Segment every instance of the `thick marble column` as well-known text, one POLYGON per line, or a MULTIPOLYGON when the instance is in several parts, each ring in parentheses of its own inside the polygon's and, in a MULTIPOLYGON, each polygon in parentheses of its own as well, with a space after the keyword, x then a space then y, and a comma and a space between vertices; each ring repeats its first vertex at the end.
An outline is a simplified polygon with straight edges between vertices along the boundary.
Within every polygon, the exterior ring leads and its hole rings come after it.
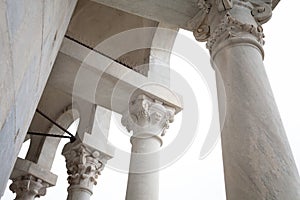
POLYGON ((107 161, 112 157, 98 150, 88 146, 80 142, 76 142, 74 143, 70 143, 65 146, 63 150, 63 155, 65 156, 66 160, 67 171, 69 176, 68 178, 68 182, 70 185, 68 188, 68 200, 89 200, 93 192, 93 186, 97 184, 97 179, 104 167, 107 161))
POLYGON ((122 124, 126 127, 129 132, 133 130, 133 134, 131 138, 132 149, 131 153, 130 168, 127 187, 126 200, 157 200, 159 193, 159 150, 162 144, 161 136, 164 135, 165 131, 168 127, 169 122, 173 120, 175 110, 174 109, 164 105, 161 102, 153 100, 144 95, 140 95, 130 103, 128 112, 122 116, 122 124))
POLYGON ((207 47, 210 51, 213 65, 216 71, 221 119, 224 123, 221 136, 227 200, 277 199, 291 199, 296 200, 300 199, 300 192, 299 175, 293 157, 272 92, 263 64, 263 31, 261 24, 269 20, 272 10, 268 1, 242 1, 238 0, 230 1, 223 0, 210 4, 206 20, 195 32, 195 37, 202 41, 207 40, 207 47))

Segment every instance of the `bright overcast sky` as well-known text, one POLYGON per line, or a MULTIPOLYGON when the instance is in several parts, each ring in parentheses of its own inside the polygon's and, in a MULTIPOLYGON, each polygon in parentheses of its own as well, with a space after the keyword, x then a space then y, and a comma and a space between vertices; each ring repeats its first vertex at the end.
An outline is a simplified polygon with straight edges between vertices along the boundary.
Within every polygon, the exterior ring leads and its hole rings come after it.
MULTIPOLYGON (((160 200, 177 199, 187 199, 191 200, 202 199, 207 199, 214 200, 225 199, 225 192, 224 185, 220 141, 214 150, 203 160, 199 160, 199 156, 200 150, 208 129, 212 113, 211 108, 210 96, 206 89, 206 85, 202 78, 196 74, 191 66, 180 58, 173 56, 171 62, 171 68, 181 74, 189 83, 197 95, 197 100, 199 103, 200 123, 198 129, 197 136, 189 149, 184 156, 175 163, 160 172, 160 200)), ((265 51, 265 66, 285 128, 287 134, 291 145, 298 168, 300 167, 300 152, 299 148, 300 134, 299 118, 300 108, 300 94, 299 90, 300 82, 300 66, 298 45, 300 44, 300 28, 297 26, 299 17, 297 13, 300 6, 299 1, 281 1, 273 13, 273 17, 264 27, 265 39, 266 43, 264 47, 265 51)), ((94 194, 91 199, 102 199, 117 200, 124 199, 126 190, 127 174, 121 173, 108 168, 105 168, 98 180, 98 184, 94 189, 94 194)), ((60 154, 63 144, 61 144, 53 167, 52 172, 59 175, 58 181, 56 186, 47 190, 46 196, 39 198, 47 200, 62 199, 66 199, 68 186, 64 159, 60 154)), ((120 147, 126 151, 130 151, 130 145, 129 140, 119 129, 119 127, 114 125, 110 131, 110 140, 115 144, 121 142, 120 147)), ((164 139, 167 145, 171 143, 175 133, 180 125, 180 123, 173 122, 164 139)), ((11 200, 14 196, 8 189, 1 200, 11 200)), ((179 32, 192 39, 192 34, 184 31, 179 32)), ((118 120, 118 116, 112 117, 112 125, 118 120)), ((180 115, 174 119, 181 122, 180 115)))

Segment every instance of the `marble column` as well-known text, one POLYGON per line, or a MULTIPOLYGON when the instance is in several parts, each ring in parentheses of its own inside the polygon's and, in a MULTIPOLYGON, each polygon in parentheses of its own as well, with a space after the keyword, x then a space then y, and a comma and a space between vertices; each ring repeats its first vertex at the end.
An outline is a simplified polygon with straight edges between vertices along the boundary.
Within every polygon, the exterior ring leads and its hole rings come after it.
POLYGON ((89 200, 93 192, 93 186, 97 184, 97 179, 104 167, 108 159, 112 158, 104 153, 80 142, 76 142, 74 143, 69 143, 65 146, 63 150, 63 154, 66 158, 66 162, 67 172, 69 176, 68 178, 68 182, 70 185, 68 188, 68 200, 89 200))
POLYGON ((261 24, 269 20, 272 13, 270 1, 260 1, 222 0, 211 3, 205 21, 195 32, 196 39, 203 41, 207 40, 207 47, 210 51, 213 65, 216 71, 220 112, 220 121, 225 123, 221 134, 226 190, 227 200, 280 199, 291 199, 296 200, 300 199, 300 192, 299 175, 293 157, 272 92, 263 64, 263 31, 261 24))
POLYGON ((126 200, 157 200, 159 193, 159 151, 162 144, 161 136, 164 135, 165 131, 168 127, 169 122, 172 122, 174 116, 175 110, 172 108, 164 105, 160 102, 152 99, 144 95, 140 95, 130 103, 128 112, 122 116, 122 123, 130 133, 131 130, 133 133, 131 140, 132 147, 129 173, 126 196, 126 200))
POLYGON ((17 194, 15 200, 33 200, 37 197, 44 196, 46 193, 46 189, 49 185, 45 182, 40 179, 35 177, 31 175, 27 175, 25 176, 21 176, 13 180, 13 183, 9 186, 10 190, 17 194))

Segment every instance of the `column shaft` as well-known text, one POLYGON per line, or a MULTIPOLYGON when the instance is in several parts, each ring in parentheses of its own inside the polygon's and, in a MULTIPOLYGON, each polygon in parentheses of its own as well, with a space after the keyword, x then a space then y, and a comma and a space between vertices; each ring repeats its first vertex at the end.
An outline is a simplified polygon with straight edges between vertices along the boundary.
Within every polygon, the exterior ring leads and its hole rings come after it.
POLYGON ((126 200, 157 200, 159 193, 159 174, 158 170, 159 164, 159 156, 142 156, 140 155, 150 153, 160 150, 161 143, 158 139, 154 137, 148 138, 132 138, 132 154, 130 164, 130 169, 133 171, 134 168, 141 169, 157 169, 152 172, 138 173, 130 172, 128 178, 127 190, 126 195, 126 200), (136 153, 140 156, 135 156, 136 153))
POLYGON ((165 129, 167 129, 170 121, 172 123, 175 112, 175 109, 169 107, 144 95, 138 95, 131 103, 130 101, 129 111, 122 116, 122 124, 126 127, 129 132, 132 131, 133 135, 131 138, 132 147, 130 165, 126 197, 126 200, 158 200, 159 194, 159 150, 162 144, 161 136, 164 135, 165 129))
POLYGON ((84 188, 85 187, 75 186, 70 186, 68 189, 68 193, 67 200, 89 200, 92 194, 92 192, 91 191, 84 188))
POLYGON ((250 3, 244 3, 234 4, 233 8, 227 13, 221 23, 214 26, 215 30, 208 42, 208 46, 210 49, 214 66, 216 70, 219 101, 220 107, 225 106, 225 113, 220 113, 221 117, 220 121, 224 121, 224 125, 221 136, 227 199, 232 200, 275 199, 300 199, 299 188, 299 176, 297 170, 271 89, 264 67, 262 58, 263 52, 261 45, 263 36, 261 25, 257 24, 252 15, 250 3))
POLYGON ((244 45, 234 46, 223 49, 215 56, 214 61, 220 73, 221 77, 217 76, 218 81, 223 80, 226 93, 226 98, 219 101, 225 100, 226 108, 226 113, 224 126, 222 132, 222 144, 225 178, 227 195, 227 199, 233 200, 244 199, 300 199, 299 192, 299 177, 293 157, 289 145, 264 68, 261 56, 257 49, 250 45, 244 45))
POLYGON ((199 41, 207 41, 207 47, 210 51, 213 65, 216 72, 221 128, 222 148, 227 200, 280 199, 287 199, 300 200, 300 193, 299 175, 289 145, 263 64, 263 40, 264 36, 261 24, 265 23, 271 18, 272 12, 271 1, 263 1, 219 0, 217 1, 199 1, 200 8, 205 9, 203 20, 198 28, 194 32, 195 38, 199 41))

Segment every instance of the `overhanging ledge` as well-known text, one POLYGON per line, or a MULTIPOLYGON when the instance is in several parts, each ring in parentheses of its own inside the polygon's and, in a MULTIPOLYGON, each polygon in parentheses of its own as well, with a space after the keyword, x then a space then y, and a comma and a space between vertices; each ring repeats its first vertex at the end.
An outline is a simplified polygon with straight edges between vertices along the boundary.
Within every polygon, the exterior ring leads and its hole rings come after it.
POLYGON ((73 97, 78 97, 90 102, 104 107, 120 114, 127 110, 132 94, 136 95, 143 94, 160 101, 164 104, 175 108, 176 113, 180 112, 182 109, 181 97, 168 89, 166 86, 155 83, 155 80, 152 80, 124 66, 105 56, 69 39, 65 38, 63 42, 58 56, 48 81, 48 85, 57 89, 73 97))
MULTIPOLYGON (((160 22, 162 22, 188 30, 192 30, 198 27, 191 27, 188 22, 194 18, 201 10, 198 6, 199 0, 161 0, 157 1, 141 0, 137 1, 129 0, 91 0, 93 1, 113 8, 121 10, 125 12, 149 19, 160 22)), ((272 0, 272 10, 276 7, 280 0, 272 0)))

